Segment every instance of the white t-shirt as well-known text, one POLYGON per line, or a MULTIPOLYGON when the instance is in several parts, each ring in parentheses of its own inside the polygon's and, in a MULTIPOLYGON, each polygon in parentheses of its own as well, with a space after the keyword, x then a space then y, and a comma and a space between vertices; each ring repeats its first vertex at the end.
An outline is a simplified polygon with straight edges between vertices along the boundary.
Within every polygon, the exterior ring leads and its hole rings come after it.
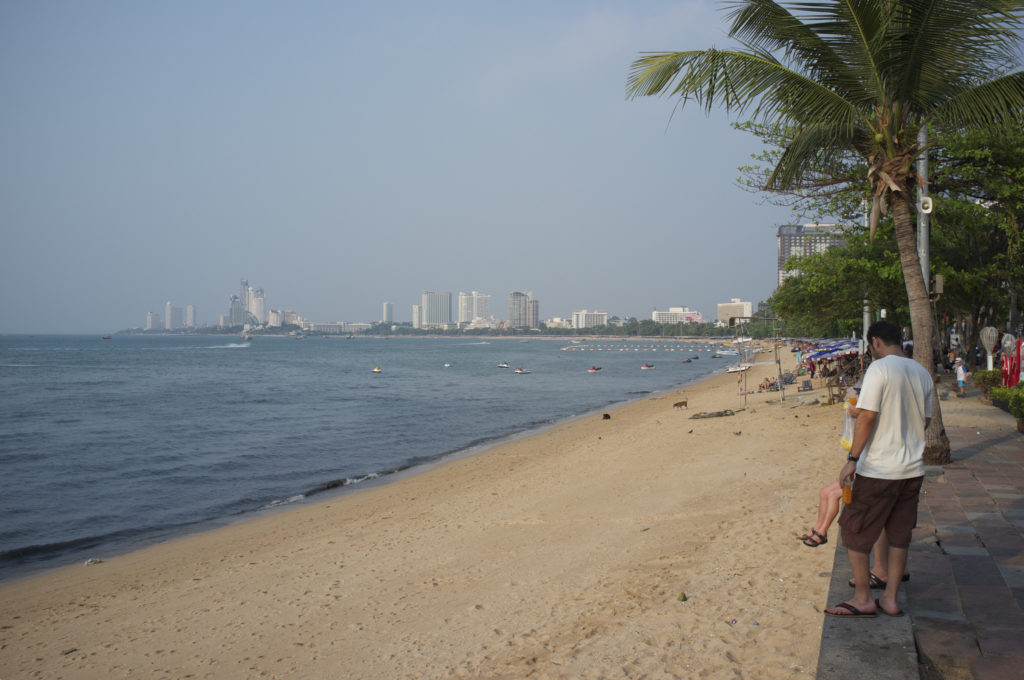
POLYGON ((925 419, 931 417, 934 392, 934 382, 929 372, 914 360, 897 355, 889 355, 871 363, 866 372, 856 407, 878 413, 875 429, 860 456, 856 471, 858 475, 882 479, 907 479, 924 475, 923 454, 925 446, 925 419))

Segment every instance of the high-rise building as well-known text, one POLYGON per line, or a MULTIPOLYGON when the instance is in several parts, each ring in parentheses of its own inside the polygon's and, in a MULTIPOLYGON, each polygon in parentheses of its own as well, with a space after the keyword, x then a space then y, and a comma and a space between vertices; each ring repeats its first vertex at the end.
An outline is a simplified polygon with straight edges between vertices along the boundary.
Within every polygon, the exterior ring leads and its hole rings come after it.
POLYGON ((608 325, 608 313, 601 310, 591 312, 585 310, 578 310, 573 312, 573 317, 572 324, 574 328, 579 329, 608 325))
POLYGON ((532 299, 532 293, 528 291, 523 292, 519 291, 513 291, 509 296, 509 320, 508 325, 512 328, 530 328, 530 318, 529 303, 532 299))
POLYGON ((247 321, 248 312, 242 299, 236 295, 230 297, 229 306, 229 325, 233 327, 236 326, 243 326, 247 321))
POLYGON ((197 324, 196 319, 196 309, 194 305, 187 305, 185 309, 185 326, 190 328, 194 328, 197 324))
POLYGON ((830 247, 844 245, 845 241, 839 228, 836 224, 826 223, 811 223, 800 225, 784 225, 779 227, 777 231, 778 258, 777 269, 777 285, 781 285, 785 278, 799 274, 799 270, 786 270, 786 263, 790 258, 798 256, 805 256, 822 253, 830 247))
POLYGON ((652 320, 658 323, 668 324, 687 323, 694 322, 698 323, 702 322, 702 314, 698 311, 693 311, 686 307, 670 307, 668 311, 661 311, 655 310, 652 314, 652 320))
POLYGON ((183 313, 184 311, 182 307, 172 306, 171 309, 171 316, 170 329, 176 330, 182 328, 184 324, 183 317, 183 313))
POLYGON ((163 325, 160 314, 153 312, 147 312, 145 330, 149 331, 154 330, 159 330, 163 328, 163 325))
POLYGON ((452 324, 452 294, 448 292, 424 291, 422 295, 422 327, 427 328, 446 328, 452 324))
POLYGON ((262 287, 255 289, 250 289, 249 305, 248 310, 251 316, 250 323, 254 321, 259 324, 263 324, 266 320, 265 309, 265 296, 262 287))
POLYGON ((281 310, 275 310, 271 309, 268 313, 268 317, 267 324, 268 327, 280 327, 283 323, 283 319, 284 315, 281 310))
POLYGON ((531 298, 531 299, 527 301, 527 327, 532 329, 539 328, 540 315, 539 312, 539 301, 531 298))
POLYGON ((717 313, 716 318, 719 323, 728 324, 731 317, 752 317, 752 302, 748 301, 742 301, 738 298, 732 298, 729 303, 721 303, 717 304, 717 313))
POLYGON ((393 323, 394 318, 394 307, 393 303, 389 302, 383 302, 382 319, 382 323, 389 324, 393 323))
POLYGON ((470 293, 459 292, 458 297, 458 322, 460 325, 469 324, 476 320, 487 320, 490 316, 490 302, 491 296, 480 293, 477 290, 470 293))
POLYGON ((412 305, 412 328, 417 329, 422 328, 423 325, 422 310, 420 305, 412 305))
POLYGON ((170 300, 165 303, 164 314, 164 330, 173 330, 174 328, 172 321, 172 304, 170 300))

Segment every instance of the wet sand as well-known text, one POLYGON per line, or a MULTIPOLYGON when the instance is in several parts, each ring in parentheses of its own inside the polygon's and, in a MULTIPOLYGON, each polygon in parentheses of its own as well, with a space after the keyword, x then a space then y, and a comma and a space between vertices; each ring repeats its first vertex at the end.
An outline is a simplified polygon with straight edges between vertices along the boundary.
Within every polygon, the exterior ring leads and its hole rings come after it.
MULTIPOLYGON (((645 398, 599 415, 585 417, 379 487, 152 547, 91 566, 75 565, 0 588, 0 677, 135 678, 583 678, 812 677, 814 673, 837 530, 822 548, 807 549, 794 538, 813 524, 818 489, 840 470, 843 454, 838 446, 842 407, 800 404, 793 385, 781 404, 778 392, 748 395, 747 409, 723 418, 689 419, 695 413, 742 408, 735 375, 723 374, 674 393, 645 398), (672 407, 685 397, 688 408, 672 407)), ((770 354, 760 354, 748 377, 748 390, 774 370, 770 354)), ((824 395, 820 389, 798 394, 804 402, 824 395)), ((784 369, 792 366, 791 354, 783 350, 784 369)))

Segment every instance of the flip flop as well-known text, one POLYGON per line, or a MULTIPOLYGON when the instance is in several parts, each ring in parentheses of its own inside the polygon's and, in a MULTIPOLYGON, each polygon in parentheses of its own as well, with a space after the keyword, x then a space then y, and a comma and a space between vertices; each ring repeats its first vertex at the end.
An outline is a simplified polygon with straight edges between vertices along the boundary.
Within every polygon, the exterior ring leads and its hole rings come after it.
POLYGON ((877 611, 881 611, 881 613, 891 617, 902 617, 906 614, 902 610, 898 610, 897 613, 891 613, 883 609, 878 598, 875 600, 877 611))
POLYGON ((841 618, 874 618, 878 615, 875 612, 867 613, 862 612, 855 607, 845 602, 843 602, 833 606, 833 608, 840 608, 848 610, 850 614, 837 614, 825 611, 825 615, 841 618))

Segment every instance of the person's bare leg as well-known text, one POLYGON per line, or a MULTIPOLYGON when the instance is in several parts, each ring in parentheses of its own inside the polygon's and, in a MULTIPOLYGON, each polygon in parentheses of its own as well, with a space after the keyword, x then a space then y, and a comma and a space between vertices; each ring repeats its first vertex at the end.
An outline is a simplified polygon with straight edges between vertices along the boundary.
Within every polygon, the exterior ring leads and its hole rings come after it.
MULTIPOLYGON (((898 592, 902 578, 889 578, 886 588, 881 598, 879 598, 879 603, 884 610, 891 614, 897 614, 900 610, 897 601, 898 592)), ((896 548, 890 546, 888 553, 888 564, 892 574, 902 574, 906 564, 908 555, 908 548, 896 548)))
MULTIPOLYGON (((871 596, 871 591, 869 585, 869 553, 848 549, 848 554, 856 586, 854 597, 845 602, 865 614, 874 613, 876 608, 874 600, 871 596)), ((827 613, 840 616, 852 613, 838 606, 826 608, 827 613)))
POLYGON ((820 493, 821 499, 819 506, 819 516, 818 523, 815 527, 821 534, 826 535, 831 525, 839 511, 840 500, 842 496, 842 488, 837 481, 822 489, 820 493))
POLYGON ((873 547, 873 565, 871 572, 879 579, 884 582, 888 582, 889 566, 889 545, 886 532, 883 530, 873 547))

